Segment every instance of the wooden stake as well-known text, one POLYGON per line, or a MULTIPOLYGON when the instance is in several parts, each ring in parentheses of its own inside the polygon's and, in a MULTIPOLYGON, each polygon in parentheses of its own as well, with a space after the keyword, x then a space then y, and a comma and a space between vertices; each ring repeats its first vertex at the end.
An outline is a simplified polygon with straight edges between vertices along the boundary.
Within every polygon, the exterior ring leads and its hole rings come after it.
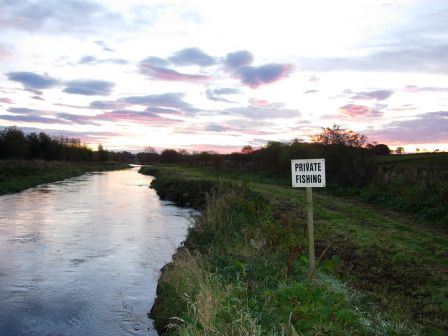
MULTIPOLYGON (((314 237, 314 233, 313 210, 313 205, 312 188, 310 187, 306 187, 307 214, 308 229, 309 247, 309 256, 310 274, 310 278, 315 272, 315 258, 314 237)), ((311 277, 310 280, 312 280, 311 277)))

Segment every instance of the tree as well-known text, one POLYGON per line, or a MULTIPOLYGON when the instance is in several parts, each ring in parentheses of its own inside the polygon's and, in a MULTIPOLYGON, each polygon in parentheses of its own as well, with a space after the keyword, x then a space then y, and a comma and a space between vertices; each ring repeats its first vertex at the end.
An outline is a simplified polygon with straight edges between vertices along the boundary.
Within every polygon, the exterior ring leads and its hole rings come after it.
POLYGON ((402 147, 397 147, 395 151, 397 155, 398 154, 403 154, 404 152, 404 148, 402 147))
POLYGON ((390 148, 387 145, 383 144, 376 144, 372 149, 373 153, 376 155, 389 155, 391 152, 390 148))
POLYGON ((180 155, 176 150, 172 149, 166 149, 164 150, 163 150, 160 156, 160 162, 163 163, 175 163, 179 161, 180 157, 180 155))
POLYGON ((109 153, 104 148, 101 143, 100 145, 99 143, 97 153, 97 157, 98 161, 103 162, 108 160, 109 153))
POLYGON ((334 124, 332 128, 328 127, 322 128, 322 132, 311 137, 312 141, 317 143, 321 143, 325 145, 341 145, 349 147, 361 147, 365 144, 367 140, 367 136, 352 131, 341 128, 341 126, 334 124))
POLYGON ((28 152, 28 144, 25 137, 24 132, 15 126, 7 128, 0 132, 0 136, 2 144, 2 152, 1 156, 8 158, 14 158, 23 159, 27 156, 28 152))
POLYGON ((254 151, 252 146, 248 145, 246 145, 241 149, 241 153, 244 154, 249 154, 253 152, 254 151))

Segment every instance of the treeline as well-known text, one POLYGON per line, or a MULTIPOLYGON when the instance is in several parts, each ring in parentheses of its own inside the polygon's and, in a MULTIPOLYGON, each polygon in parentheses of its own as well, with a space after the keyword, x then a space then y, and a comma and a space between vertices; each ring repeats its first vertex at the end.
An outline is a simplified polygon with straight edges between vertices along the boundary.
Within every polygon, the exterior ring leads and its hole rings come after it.
POLYGON ((116 152, 105 150, 100 144, 95 152, 85 144, 81 143, 80 139, 60 136, 51 136, 43 132, 37 133, 34 132, 26 134, 16 126, 6 128, 0 132, 0 159, 26 159, 56 161, 71 161, 84 162, 93 161, 104 162, 109 161, 126 162, 130 162, 134 160, 135 156, 128 152, 116 152))
POLYGON ((156 163, 180 163, 203 166, 208 166, 223 169, 266 173, 276 176, 285 178, 290 176, 290 163, 292 159, 324 158, 326 162, 327 183, 331 185, 360 186, 370 183, 375 173, 375 167, 372 158, 376 155, 390 154, 389 146, 382 144, 371 144, 365 145, 367 139, 362 135, 342 129, 336 125, 331 128, 324 128, 320 134, 316 135, 310 143, 294 140, 289 143, 284 143, 272 141, 263 147, 255 150, 250 146, 243 147, 241 151, 229 154, 220 154, 212 152, 195 152, 190 154, 182 150, 166 149, 159 154, 151 149, 136 155, 141 164, 156 163))

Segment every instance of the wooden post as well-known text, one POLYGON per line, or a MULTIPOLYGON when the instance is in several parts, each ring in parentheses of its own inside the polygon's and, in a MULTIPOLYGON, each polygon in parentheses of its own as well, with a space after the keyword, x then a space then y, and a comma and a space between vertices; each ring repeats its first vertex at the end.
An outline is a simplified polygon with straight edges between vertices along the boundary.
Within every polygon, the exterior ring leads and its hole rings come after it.
POLYGON ((315 258, 314 237, 314 233, 313 210, 312 187, 306 187, 306 191, 307 213, 308 232, 309 244, 309 254, 310 276, 310 280, 312 280, 312 276, 314 275, 315 271, 315 258))

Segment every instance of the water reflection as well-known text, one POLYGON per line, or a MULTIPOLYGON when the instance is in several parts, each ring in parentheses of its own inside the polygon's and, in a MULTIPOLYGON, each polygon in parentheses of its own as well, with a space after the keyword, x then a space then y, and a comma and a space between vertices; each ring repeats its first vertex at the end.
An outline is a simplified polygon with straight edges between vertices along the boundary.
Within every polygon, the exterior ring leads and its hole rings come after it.
POLYGON ((135 168, 130 170, 87 175, 56 183, 45 185, 17 194, 0 196, 0 332, 4 335, 157 335, 146 315, 154 299, 156 283, 160 268, 168 261, 185 234, 191 214, 189 210, 177 208, 159 200, 156 194, 148 187, 152 177, 140 175, 135 168))

